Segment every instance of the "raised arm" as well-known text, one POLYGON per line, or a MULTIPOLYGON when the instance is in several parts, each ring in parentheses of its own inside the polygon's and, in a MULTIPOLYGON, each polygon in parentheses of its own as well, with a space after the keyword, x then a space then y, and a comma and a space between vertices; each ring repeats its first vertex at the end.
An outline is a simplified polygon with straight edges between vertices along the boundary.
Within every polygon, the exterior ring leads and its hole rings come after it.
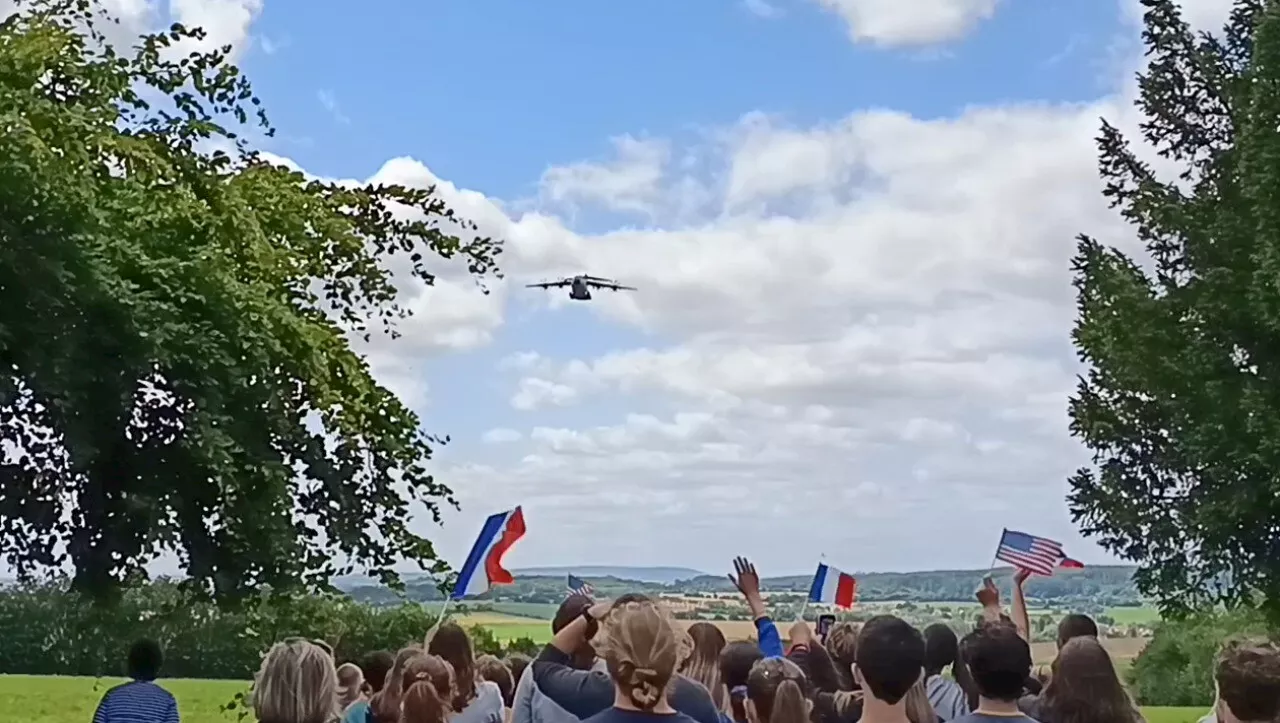
POLYGON ((781 638, 775 624, 769 616, 760 591, 760 583, 758 574, 752 563, 744 557, 739 557, 734 560, 735 573, 728 576, 743 596, 751 612, 757 632, 758 644, 765 657, 783 657, 784 653, 781 638))
POLYGON ((999 591, 990 575, 984 578, 982 587, 977 591, 976 596, 983 608, 983 623, 998 622, 1003 615, 1000 602, 999 591))
POLYGON ((1031 640, 1029 615, 1027 609, 1024 591, 1024 585, 1031 573, 1027 570, 1018 567, 1013 577, 1013 596, 1011 608, 1011 616, 1021 637, 1030 644, 1031 640))
POLYGON ((576 717, 584 719, 611 707, 614 699, 614 688, 607 675, 574 669, 570 665, 573 653, 595 633, 595 620, 609 612, 610 604, 606 602, 593 605, 585 615, 574 620, 557 632, 550 643, 543 648, 531 665, 537 689, 566 711, 576 717))

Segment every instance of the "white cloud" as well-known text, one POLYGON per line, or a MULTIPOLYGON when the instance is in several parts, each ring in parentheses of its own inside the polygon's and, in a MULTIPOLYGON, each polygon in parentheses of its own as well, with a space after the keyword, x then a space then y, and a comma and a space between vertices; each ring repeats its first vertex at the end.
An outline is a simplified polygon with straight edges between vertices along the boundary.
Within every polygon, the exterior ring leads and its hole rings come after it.
MULTIPOLYGON (((718 194, 700 221, 582 236, 547 217, 516 219, 506 265, 517 277, 569 266, 622 274, 641 291, 602 299, 588 308, 604 320, 650 331, 667 343, 563 359, 541 350, 509 357, 497 366, 514 387, 511 403, 530 418, 519 459, 452 465, 440 474, 458 489, 470 517, 497 506, 522 502, 532 529, 556 530, 523 542, 517 562, 679 562, 710 568, 740 551, 755 555, 770 569, 801 570, 821 550, 844 566, 882 568, 984 565, 1000 527, 1017 524, 1064 540, 1075 555, 1106 559, 1075 534, 1062 502, 1066 477, 1084 455, 1067 434, 1065 404, 1077 367, 1068 341, 1073 309, 1068 263, 1080 231, 1126 246, 1134 239, 1100 196, 1094 140, 1100 115, 1133 132, 1132 84, 1117 82, 1113 93, 1086 104, 1026 103, 970 108, 953 116, 927 120, 888 110, 856 111, 837 121, 804 127, 753 112, 699 149, 665 145, 669 157, 723 155, 700 183, 718 194), (577 410, 603 423, 542 425, 543 413, 561 419, 577 410)), ((895 25, 883 6, 849 4, 882 40, 945 35, 895 25)), ((669 163, 642 184, 661 217, 675 179, 669 163)), ((962 5, 948 17, 953 28, 981 17, 993 3, 962 5)), ((1198 7, 1197 26, 1215 8, 1198 7)))
POLYGON ((824 8, 839 15, 847 25, 850 38, 856 43, 869 43, 885 47, 929 45, 954 40, 966 34, 982 21, 993 16, 1001 0, 914 0, 910 2, 899 2, 895 0, 815 0, 824 8))
MULTIPOLYGON (((603 296, 583 309, 608 323, 653 332, 650 343, 574 358, 544 348, 513 353, 495 366, 516 414, 483 421, 484 459, 445 457, 435 469, 465 505, 442 533, 421 522, 450 558, 464 554, 480 518, 507 505, 524 503, 531 533, 514 552, 512 564, 609 562, 716 566, 739 552, 755 555, 768 570, 799 571, 823 550, 837 564, 855 569, 983 565, 1001 526, 1017 524, 1066 540, 1075 556, 1091 557, 1075 535, 1061 503, 1065 476, 1082 457, 1066 432, 1065 405, 1075 370, 1067 336, 1073 314, 1068 261, 1082 230, 1123 245, 1132 239, 1100 197, 1093 140, 1100 115, 1132 129, 1131 86, 1116 84, 1115 93, 1084 104, 1025 103, 967 109, 950 117, 926 120, 890 110, 864 110, 809 127, 753 112, 692 148, 657 138, 620 137, 612 159, 550 168, 541 178, 539 197, 555 210, 591 207, 645 214, 663 224, 584 236, 549 211, 514 214, 500 202, 440 179, 417 159, 392 158, 367 181, 435 187, 453 209, 508 245, 500 261, 513 283, 585 269, 623 277, 640 292, 603 296), (711 171, 688 173, 688 158, 711 171)), ((377 340, 365 349, 377 374, 418 408, 427 404, 424 368, 437 355, 485 348, 504 331, 507 304, 544 304, 542 295, 513 297, 506 282, 482 295, 460 264, 441 263, 435 287, 403 281, 404 302, 416 311, 398 341, 377 340)), ((920 45, 955 37, 995 11, 996 0, 932 0, 922 5, 853 0, 822 0, 846 20, 855 39, 886 45, 920 45)), ((1225 0, 1190 0, 1197 24, 1222 18, 1225 0)), ((449 432, 451 410, 431 410, 432 431, 449 432)), ((254 3, 220 3, 232 18, 238 5, 252 20, 254 3)), ((249 27, 230 20, 220 26, 243 37, 249 27)))
MULTIPOLYGON (((176 46, 175 52, 184 55, 194 50, 209 51, 228 45, 232 46, 231 60, 235 60, 246 45, 249 28, 263 9, 263 0, 170 0, 164 14, 155 0, 95 0, 96 5, 111 21, 98 23, 98 28, 114 46, 129 47, 143 33, 162 29, 169 22, 178 22, 190 27, 202 27, 208 36, 201 42, 189 41, 176 46)), ((17 7, 13 0, 0 0, 0 19, 13 13, 17 7)))
POLYGON ((550 168, 543 175, 540 182, 540 194, 546 200, 556 204, 572 204, 578 202, 597 203, 615 211, 651 212, 663 189, 664 171, 670 159, 669 148, 665 142, 628 136, 612 138, 616 159, 606 164, 584 162, 550 168))
POLYGON ((199 42, 188 42, 181 47, 181 52, 185 53, 195 50, 206 52, 228 45, 232 46, 233 61, 245 47, 251 25, 262 12, 264 0, 169 0, 169 12, 172 19, 189 27, 201 27, 206 33, 206 38, 199 42))

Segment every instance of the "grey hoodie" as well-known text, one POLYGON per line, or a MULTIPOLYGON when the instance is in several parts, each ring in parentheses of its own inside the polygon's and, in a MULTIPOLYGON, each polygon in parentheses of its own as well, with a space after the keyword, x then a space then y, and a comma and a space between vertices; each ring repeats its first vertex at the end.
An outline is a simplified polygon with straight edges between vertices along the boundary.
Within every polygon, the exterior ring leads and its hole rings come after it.
MULTIPOLYGON (((534 680, 532 663, 524 669, 514 694, 510 723, 579 723, 579 719, 567 711, 539 690, 534 680)), ((597 660, 593 669, 603 668, 603 660, 597 660)))

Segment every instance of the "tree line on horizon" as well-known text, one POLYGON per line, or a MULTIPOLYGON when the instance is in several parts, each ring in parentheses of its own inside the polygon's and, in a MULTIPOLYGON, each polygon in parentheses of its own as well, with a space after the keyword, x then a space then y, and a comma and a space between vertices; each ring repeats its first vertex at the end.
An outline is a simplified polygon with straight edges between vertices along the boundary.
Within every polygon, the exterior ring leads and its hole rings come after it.
MULTIPOLYGON (((1079 570, 1063 570, 1052 578, 1034 577, 1028 581, 1026 590, 1029 597, 1069 608, 1125 606, 1139 606, 1145 602, 1134 583, 1132 566, 1094 566, 1079 570)), ((858 575, 858 593, 860 601, 955 602, 971 601, 987 570, 956 570, 903 573, 865 573, 858 575)), ((648 582, 612 577, 584 577, 604 597, 612 597, 627 591, 639 591, 654 594, 737 594, 728 578, 706 575, 671 583, 648 582)), ((517 575, 514 583, 471 598, 473 602, 502 601, 538 604, 557 604, 567 594, 565 577, 517 575)), ((441 601, 445 596, 435 578, 425 575, 407 578, 403 592, 383 586, 357 583, 340 586, 353 599, 374 604, 394 605, 403 599, 422 601, 441 601)), ((776 576, 761 579, 762 589, 768 593, 806 594, 812 579, 808 576, 776 576)), ((997 570, 994 576, 1006 595, 1011 593, 1008 570, 997 570)))

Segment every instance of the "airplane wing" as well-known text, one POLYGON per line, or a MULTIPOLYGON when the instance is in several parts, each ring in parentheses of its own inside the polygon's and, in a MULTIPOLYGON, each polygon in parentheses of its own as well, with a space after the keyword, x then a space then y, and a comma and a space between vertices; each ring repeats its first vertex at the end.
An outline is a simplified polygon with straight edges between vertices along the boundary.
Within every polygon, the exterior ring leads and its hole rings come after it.
POLYGON ((543 282, 526 285, 526 288, 541 288, 546 289, 551 288, 564 287, 568 286, 572 283, 571 280, 563 279, 562 280, 550 282, 543 282))
POLYGON ((637 290, 636 288, 622 285, 610 280, 602 279, 591 277, 586 281, 587 285, 596 288, 607 289, 617 291, 627 290, 632 291, 637 290))

